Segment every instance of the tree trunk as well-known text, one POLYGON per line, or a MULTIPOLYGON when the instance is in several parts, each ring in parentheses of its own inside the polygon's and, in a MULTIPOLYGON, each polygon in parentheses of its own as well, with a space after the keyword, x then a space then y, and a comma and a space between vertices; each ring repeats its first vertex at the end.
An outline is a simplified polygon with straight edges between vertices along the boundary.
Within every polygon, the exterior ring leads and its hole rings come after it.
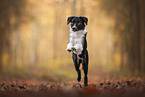
POLYGON ((58 37, 57 33, 59 28, 57 27, 59 27, 58 24, 60 19, 58 18, 60 18, 59 13, 59 1, 55 1, 55 10, 54 8, 55 12, 54 24, 53 31, 53 59, 56 59, 57 57, 57 35, 58 37))
POLYGON ((145 14, 145 8, 144 4, 145 6, 145 1, 143 0, 139 0, 140 10, 140 59, 141 71, 144 72, 145 72, 145 44, 144 46, 145 42, 145 28, 144 30, 145 24, 145 18, 144 20, 145 14))
POLYGON ((71 0, 71 15, 76 15, 76 0, 71 0))
MULTIPOLYGON (((2 47, 3 43, 2 45, 3 41, 3 37, 2 39, 3 35, 3 33, 0 33, 0 71, 1 73, 3 69, 1 68, 3 68, 2 63, 2 51, 3 45, 2 47)), ((1 29, 0 28, 0 30, 1 30, 1 29)))
POLYGON ((84 16, 85 14, 85 9, 84 4, 84 0, 81 0, 81 7, 80 14, 84 16))

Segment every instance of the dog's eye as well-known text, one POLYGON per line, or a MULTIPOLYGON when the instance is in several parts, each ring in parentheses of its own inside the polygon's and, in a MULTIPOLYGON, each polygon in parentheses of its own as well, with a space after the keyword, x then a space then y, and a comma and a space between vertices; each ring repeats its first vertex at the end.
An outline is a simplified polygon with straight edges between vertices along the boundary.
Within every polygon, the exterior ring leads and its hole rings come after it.
POLYGON ((78 25, 81 25, 81 23, 78 23, 78 25))
POLYGON ((71 23, 72 26, 74 23, 71 23))

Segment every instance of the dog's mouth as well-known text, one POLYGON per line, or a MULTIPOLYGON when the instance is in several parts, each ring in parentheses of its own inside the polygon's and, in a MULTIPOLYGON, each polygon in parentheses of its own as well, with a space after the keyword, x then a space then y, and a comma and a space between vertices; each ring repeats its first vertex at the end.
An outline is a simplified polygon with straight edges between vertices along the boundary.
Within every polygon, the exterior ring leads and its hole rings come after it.
POLYGON ((72 31, 75 31, 73 32, 83 30, 85 29, 79 28, 72 28, 72 31))

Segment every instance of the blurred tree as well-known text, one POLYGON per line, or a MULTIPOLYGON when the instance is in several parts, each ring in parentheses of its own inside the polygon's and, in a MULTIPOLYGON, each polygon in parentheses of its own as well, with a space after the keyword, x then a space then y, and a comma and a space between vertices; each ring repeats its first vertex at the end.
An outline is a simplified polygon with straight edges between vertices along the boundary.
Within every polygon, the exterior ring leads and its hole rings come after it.
POLYGON ((85 16, 85 9, 84 4, 84 0, 81 0, 81 4, 80 13, 82 16, 85 16))
POLYGON ((76 0, 71 0, 71 15, 74 15, 75 17, 76 13, 76 0))
POLYGON ((138 73, 138 71, 142 71, 145 72, 145 60, 144 62, 145 56, 145 33, 144 29, 145 25, 144 23, 145 23, 144 17, 143 19, 145 12, 145 7, 142 5, 145 5, 145 1, 143 0, 121 0, 115 1, 117 0, 113 0, 107 1, 109 0, 105 0, 101 1, 104 2, 101 4, 105 4, 107 5, 102 7, 106 10, 106 12, 111 16, 115 17, 115 22, 116 22, 115 26, 118 36, 120 36, 120 43, 118 39, 117 43, 121 46, 121 66, 122 70, 126 68, 126 66, 133 71, 136 70, 138 73), (125 56, 127 57, 128 61, 126 62, 125 56))
POLYGON ((140 50, 140 58, 141 56, 140 60, 141 64, 140 62, 141 66, 141 70, 145 72, 145 17, 144 19, 145 15, 145 1, 143 0, 139 0, 140 10, 140 28, 141 32, 140 37, 140 45, 141 43, 140 47, 141 45, 140 50))
POLYGON ((20 7, 24 6, 25 4, 23 0, 20 1, 18 0, 13 1, 9 0, 11 1, 7 0, 1 0, 0 7, 0 69, 2 70, 4 63, 5 65, 8 60, 8 59, 12 59, 14 58, 7 55, 11 54, 9 55, 13 56, 12 53, 11 46, 10 41, 11 43, 10 35, 12 34, 12 30, 16 28, 17 26, 17 22, 19 21, 15 21, 14 18, 15 17, 19 18, 21 14, 20 14, 22 10, 20 7))
POLYGON ((54 30, 53 35, 53 59, 56 59, 57 55, 57 45, 58 41, 57 40, 59 28, 57 27, 60 22, 59 16, 60 18, 59 14, 59 10, 60 2, 61 1, 57 0, 54 2, 55 6, 54 4, 55 8, 54 10, 55 10, 54 24, 54 25, 53 29, 54 28, 53 32, 54 30))

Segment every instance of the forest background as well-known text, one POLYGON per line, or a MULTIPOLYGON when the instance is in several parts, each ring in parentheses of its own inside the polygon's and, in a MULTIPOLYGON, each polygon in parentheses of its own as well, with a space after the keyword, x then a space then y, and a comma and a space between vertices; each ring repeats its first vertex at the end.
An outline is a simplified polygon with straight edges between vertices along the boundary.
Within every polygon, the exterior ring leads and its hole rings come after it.
POLYGON ((55 81, 66 81, 75 79, 77 75, 76 74, 71 57, 71 53, 66 52, 66 47, 68 42, 69 36, 69 25, 67 25, 66 21, 68 17, 73 15, 80 16, 87 16, 89 21, 87 27, 88 34, 87 36, 89 56, 89 77, 93 79, 96 78, 109 75, 110 76, 123 76, 127 77, 134 76, 143 76, 145 73, 145 5, 145 0, 40 0, 1 0, 0 7, 0 73, 1 77, 5 77, 14 78, 12 77, 20 78, 43 79, 55 81))

